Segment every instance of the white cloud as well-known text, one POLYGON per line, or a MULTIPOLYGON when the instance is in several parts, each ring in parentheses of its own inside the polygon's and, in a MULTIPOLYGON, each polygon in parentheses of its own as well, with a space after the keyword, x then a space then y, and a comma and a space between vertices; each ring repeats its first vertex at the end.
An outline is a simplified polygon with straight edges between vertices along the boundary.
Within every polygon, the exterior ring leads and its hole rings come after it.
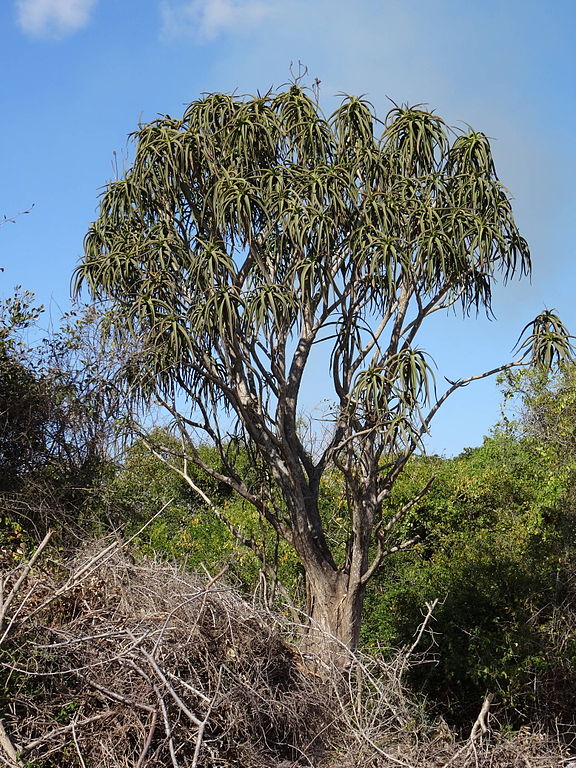
POLYGON ((275 13, 274 0, 191 0, 188 2, 176 4, 167 1, 162 3, 161 7, 163 27, 163 33, 170 37, 180 37, 192 34, 198 37, 206 39, 212 39, 225 32, 243 30, 257 26, 266 19, 271 17, 275 13))
POLYGON ((88 22, 96 0, 17 0, 17 16, 18 22, 24 32, 37 37, 59 37, 70 34, 85 26, 88 22))

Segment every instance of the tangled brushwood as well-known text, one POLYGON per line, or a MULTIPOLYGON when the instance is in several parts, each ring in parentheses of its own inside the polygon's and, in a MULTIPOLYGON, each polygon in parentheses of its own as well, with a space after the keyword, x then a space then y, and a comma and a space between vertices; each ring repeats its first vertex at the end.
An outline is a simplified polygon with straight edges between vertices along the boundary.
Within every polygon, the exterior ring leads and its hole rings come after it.
POLYGON ((51 560, 46 539, 29 561, 4 570, 0 623, 2 689, 0 731, 0 764, 20 768, 91 768, 196 768, 286 768, 300 766, 387 768, 394 766, 453 766, 484 765, 538 768, 565 764, 562 755, 545 739, 527 732, 507 740, 490 738, 484 717, 468 740, 459 744, 443 724, 427 722, 421 707, 405 693, 401 680, 407 654, 399 654, 392 664, 357 657, 346 672, 332 670, 319 674, 313 660, 300 654, 293 642, 294 628, 249 603, 223 582, 149 561, 134 562, 117 542, 88 549, 65 563, 51 560))

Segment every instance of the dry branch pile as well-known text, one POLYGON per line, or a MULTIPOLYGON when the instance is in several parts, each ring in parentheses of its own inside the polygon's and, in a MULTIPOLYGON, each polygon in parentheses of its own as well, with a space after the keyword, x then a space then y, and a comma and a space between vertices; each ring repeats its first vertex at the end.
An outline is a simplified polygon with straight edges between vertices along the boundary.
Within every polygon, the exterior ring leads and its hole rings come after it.
POLYGON ((0 730, 0 764, 20 768, 130 768, 282 768, 323 765, 327 768, 373 768, 487 765, 497 767, 545 768, 564 764, 545 741, 527 734, 491 745, 483 736, 459 745, 450 734, 426 723, 423 714, 404 692, 400 679, 405 657, 385 666, 358 658, 348 671, 321 677, 285 638, 280 621, 253 607, 225 584, 153 562, 134 562, 123 554, 118 544, 86 550, 65 564, 49 561, 45 543, 31 561, 3 574, 0 610, 0 639, 2 687, 0 730))
POLYGON ((17 615, 3 646, 4 689, 10 714, 4 716, 5 728, 21 757, 40 759, 43 766, 79 765, 82 759, 87 766, 229 766, 271 766, 313 753, 328 718, 317 680, 303 671, 298 654, 263 622, 262 617, 232 589, 168 567, 150 563, 135 564, 113 550, 100 558, 101 552, 84 553, 57 576, 46 571, 33 571, 14 611, 17 615))

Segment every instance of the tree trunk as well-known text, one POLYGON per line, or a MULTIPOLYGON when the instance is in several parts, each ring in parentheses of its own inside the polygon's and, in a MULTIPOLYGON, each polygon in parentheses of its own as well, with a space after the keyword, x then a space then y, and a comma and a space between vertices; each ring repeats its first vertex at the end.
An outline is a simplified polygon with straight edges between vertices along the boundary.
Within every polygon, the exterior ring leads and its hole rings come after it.
POLYGON ((364 591, 364 586, 350 578, 350 574, 340 570, 327 569, 319 573, 307 571, 307 590, 309 625, 303 641, 303 651, 317 657, 321 664, 334 665, 343 669, 350 663, 350 652, 355 650, 358 646, 364 591))

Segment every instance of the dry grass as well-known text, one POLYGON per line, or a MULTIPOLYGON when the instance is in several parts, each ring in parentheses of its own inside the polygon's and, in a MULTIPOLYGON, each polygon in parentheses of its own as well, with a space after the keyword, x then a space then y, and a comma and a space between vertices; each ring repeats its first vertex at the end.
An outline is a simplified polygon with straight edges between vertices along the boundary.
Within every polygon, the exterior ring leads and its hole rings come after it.
POLYGON ((358 656, 346 671, 319 676, 312 659, 302 656, 290 640, 290 627, 278 618, 255 608, 224 583, 149 561, 134 563, 116 544, 93 546, 62 565, 49 561, 47 549, 30 562, 4 574, 0 640, 3 687, 0 729, 0 764, 16 766, 135 768, 288 768, 292 766, 323 766, 327 768, 449 767, 479 766, 541 768, 563 765, 563 756, 541 736, 523 732, 509 739, 495 739, 481 729, 468 741, 458 743, 443 723, 428 723, 421 704, 407 695, 401 682, 406 655, 386 664, 358 656))

